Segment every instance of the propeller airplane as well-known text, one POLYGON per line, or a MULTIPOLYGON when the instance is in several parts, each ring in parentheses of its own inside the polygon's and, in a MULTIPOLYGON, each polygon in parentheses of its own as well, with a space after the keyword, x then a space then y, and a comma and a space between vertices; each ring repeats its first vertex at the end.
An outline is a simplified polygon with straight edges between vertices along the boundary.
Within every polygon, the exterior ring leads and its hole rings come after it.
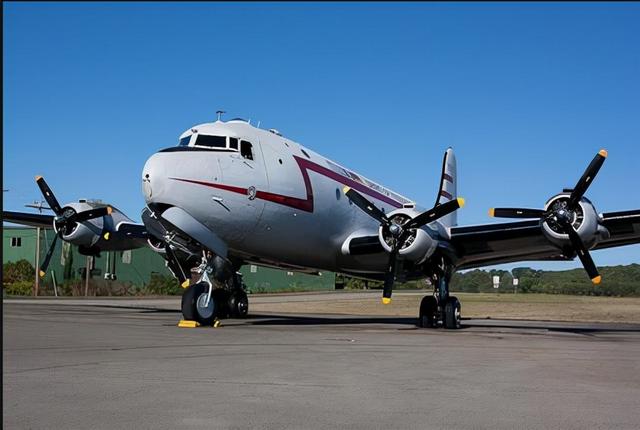
POLYGON ((82 200, 61 206, 42 176, 35 180, 54 215, 13 212, 3 212, 4 221, 37 226, 53 226, 56 235, 39 270, 45 275, 58 238, 79 246, 80 252, 93 256, 103 251, 122 250, 148 246, 165 258, 167 266, 185 289, 182 298, 183 317, 206 325, 223 316, 246 317, 249 303, 238 270, 247 263, 309 273, 326 270, 384 282, 382 301, 390 304, 394 285, 398 281, 430 278, 435 292, 422 299, 417 322, 423 327, 460 328, 460 300, 448 293, 454 271, 523 260, 564 261, 579 258, 594 285, 603 281, 589 251, 640 243, 640 209, 599 214, 585 194, 608 155, 604 149, 597 154, 573 189, 567 189, 549 199, 543 209, 497 208, 489 210, 491 216, 522 219, 514 222, 468 226, 457 226, 457 210, 463 207, 465 200, 457 195, 457 171, 455 154, 450 147, 444 155, 440 184, 435 203, 430 209, 419 207, 415 202, 284 137, 276 130, 262 130, 241 119, 195 125, 180 136, 178 145, 160 150, 148 159, 141 173, 142 191, 146 205, 141 214, 142 223, 136 223, 114 207, 97 201, 82 200), (191 283, 192 271, 197 272, 196 282, 191 283))

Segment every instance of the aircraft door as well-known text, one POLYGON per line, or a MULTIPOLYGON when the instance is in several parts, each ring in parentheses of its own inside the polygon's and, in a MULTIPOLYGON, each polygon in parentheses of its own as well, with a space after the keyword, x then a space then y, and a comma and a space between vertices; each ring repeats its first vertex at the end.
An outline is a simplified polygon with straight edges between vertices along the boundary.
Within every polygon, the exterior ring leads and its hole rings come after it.
POLYGON ((265 201, 257 197, 259 191, 268 191, 269 187, 262 153, 259 140, 255 138, 230 138, 230 144, 232 148, 237 144, 238 151, 225 152, 218 159, 220 170, 220 183, 229 188, 233 192, 224 192, 224 197, 216 202, 232 215, 234 231, 228 235, 236 241, 241 241, 255 230, 264 209, 265 201))

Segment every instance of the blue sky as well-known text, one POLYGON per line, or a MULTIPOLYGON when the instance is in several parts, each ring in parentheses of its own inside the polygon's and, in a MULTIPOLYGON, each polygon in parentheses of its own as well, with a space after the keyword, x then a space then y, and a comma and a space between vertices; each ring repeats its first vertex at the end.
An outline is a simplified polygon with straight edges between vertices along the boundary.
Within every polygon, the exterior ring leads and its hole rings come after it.
MULTIPOLYGON (((461 225, 495 222, 486 215, 491 206, 541 207, 554 193, 573 186, 599 148, 607 148, 610 156, 588 194, 600 212, 640 208, 640 26, 640 4, 563 4, 531 3, 496 4, 366 3, 347 4, 99 3, 4 3, 3 32, 4 87, 3 96, 3 181, 5 210, 18 210, 40 196, 32 177, 43 174, 62 202, 88 196, 110 202, 138 221, 143 204, 139 176, 145 161, 155 150, 176 144, 178 135, 193 124, 213 120, 218 108, 273 129, 429 207, 435 198, 443 150, 452 145, 458 157, 459 192, 468 202, 458 217, 461 225)), ((593 253, 599 265, 640 263, 640 245, 593 253)), ((560 269, 580 266, 576 263, 531 263, 535 268, 560 269)))

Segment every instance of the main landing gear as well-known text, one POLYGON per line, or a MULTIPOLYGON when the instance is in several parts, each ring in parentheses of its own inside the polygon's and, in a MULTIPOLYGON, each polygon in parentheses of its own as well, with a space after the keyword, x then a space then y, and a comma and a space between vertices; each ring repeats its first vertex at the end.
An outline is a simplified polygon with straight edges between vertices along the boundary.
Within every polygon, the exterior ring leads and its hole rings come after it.
POLYGON ((442 264, 439 271, 435 273, 432 277, 434 281, 434 291, 433 295, 427 296, 422 299, 420 306, 418 320, 418 326, 425 328, 436 328, 441 321, 443 327, 449 329, 459 329, 461 326, 461 306, 459 300, 454 296, 449 296, 449 284, 453 271, 443 264, 442 264))
POLYGON ((222 264, 217 257, 212 259, 204 257, 202 263, 197 269, 201 276, 197 283, 186 288, 182 297, 182 313, 185 320, 196 321, 202 325, 213 325, 216 320, 229 317, 236 318, 245 318, 248 313, 249 305, 241 275, 235 269, 231 274, 222 264), (223 286, 217 288, 210 275, 223 286))

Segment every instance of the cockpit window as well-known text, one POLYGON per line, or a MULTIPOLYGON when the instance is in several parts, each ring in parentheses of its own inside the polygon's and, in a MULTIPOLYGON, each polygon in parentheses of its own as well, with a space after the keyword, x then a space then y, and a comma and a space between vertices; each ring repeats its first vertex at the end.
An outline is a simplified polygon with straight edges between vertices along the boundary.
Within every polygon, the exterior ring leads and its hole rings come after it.
POLYGON ((179 146, 188 146, 191 138, 191 135, 183 137, 179 141, 179 146))
POLYGON ((238 140, 237 138, 229 137, 229 148, 237 150, 238 148, 238 140))
POLYGON ((240 148, 241 148, 241 153, 242 157, 246 159, 253 160, 252 149, 252 145, 250 142, 242 140, 240 148))
POLYGON ((215 148, 227 148, 227 137, 223 136, 199 135, 198 134, 195 144, 197 146, 203 146, 215 148))

